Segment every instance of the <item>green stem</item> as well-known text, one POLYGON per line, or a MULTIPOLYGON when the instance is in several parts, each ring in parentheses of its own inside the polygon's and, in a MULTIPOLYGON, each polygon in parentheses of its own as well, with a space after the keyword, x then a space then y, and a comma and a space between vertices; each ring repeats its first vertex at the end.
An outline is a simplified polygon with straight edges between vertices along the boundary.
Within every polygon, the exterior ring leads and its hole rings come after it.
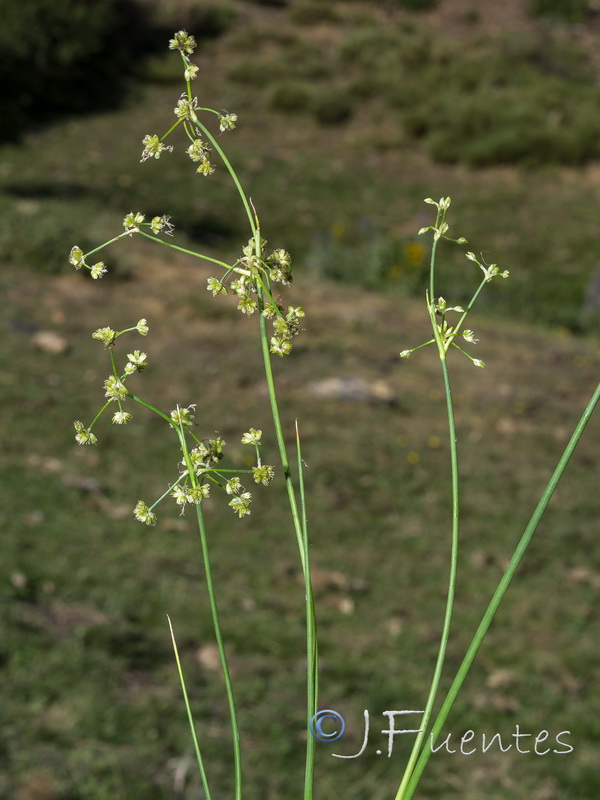
POLYGON ((241 758, 239 729, 233 688, 220 625, 213 580, 210 564, 206 531, 201 503, 195 505, 200 536, 207 587, 216 641, 219 653, 220 661, 224 679, 232 731, 234 759, 235 793, 235 800, 241 800, 242 792, 242 781, 241 758))
POLYGON ((126 231, 122 233, 86 253, 84 257, 86 258, 95 253, 101 250, 111 244, 129 235, 129 232, 126 231))
POLYGON ((187 249, 169 242, 147 233, 140 229, 138 233, 154 242, 161 244, 175 250, 218 265, 228 270, 232 269, 231 265, 219 260, 197 252, 192 250, 187 249))
POLYGON ((205 798, 205 800, 211 800, 211 796, 207 777, 196 732, 183 671, 181 664, 177 645, 170 617, 167 615, 168 622, 181 686, 193 743, 197 762, 201 777, 205 798))
POLYGON ((219 155, 228 170, 240 196, 248 218, 253 235, 256 235, 257 228, 254 215, 249 201, 238 177, 233 167, 216 139, 198 118, 196 114, 192 112, 192 119, 197 126, 205 135, 219 155))
MULTIPOLYGON (((233 688, 222 634, 210 561, 206 529, 201 504, 197 502, 195 505, 207 590, 216 642, 219 654, 221 667, 224 680, 232 732, 234 760, 235 794, 235 800, 241 800, 242 784, 241 758, 239 729, 233 688)), ((182 451, 187 467, 190 480, 195 487, 199 483, 192 465, 183 428, 180 426, 176 427, 182 451)))
MULTIPOLYGON (((430 739, 433 746, 440 733, 479 649, 484 639, 542 517, 594 410, 600 398, 600 382, 586 407, 582 416, 554 471, 499 583, 485 612, 432 727, 430 739)), ((431 754, 431 747, 424 747, 416 766, 411 775, 403 800, 411 800, 431 754)))
MULTIPOLYGON (((467 316, 471 310, 477 298, 485 285, 488 281, 483 279, 470 301, 467 307, 452 330, 453 334, 458 334, 467 316)), ((449 338, 447 349, 448 349, 450 342, 449 338)))
MULTIPOLYGON (((262 313, 264 309, 263 290, 259 284, 258 288, 260 321, 260 334, 265 374, 275 432, 300 556, 306 593, 307 659, 307 690, 309 718, 316 712, 317 701, 316 686, 316 625, 311 585, 310 562, 303 524, 300 519, 293 481, 290 471, 288 457, 277 400, 269 350, 269 341, 265 319, 262 313)), ((252 233, 256 243, 256 255, 261 258, 261 246, 258 222, 249 200, 233 167, 216 139, 198 118, 196 114, 192 112, 192 120, 210 142, 224 163, 236 187, 247 215, 252 233)), ((315 743, 312 736, 307 736, 307 744, 304 794, 304 800, 312 800, 314 776, 314 753, 315 743)))
MULTIPOLYGON (((451 558, 447 597, 443 627, 434 673, 420 726, 420 731, 417 735, 401 782, 394 800, 404 800, 407 787, 423 744, 427 731, 438 690, 445 659, 451 624, 455 596, 458 559, 459 525, 459 481, 457 443, 455 420, 449 375, 444 349, 440 353, 447 406, 452 478, 452 531, 451 558)), ((440 337, 436 334, 436 341, 440 337)))
MULTIPOLYGON (((263 315, 263 300, 262 293, 259 289, 259 325, 265 375, 275 432, 298 546, 305 585, 307 645, 307 705, 309 717, 307 723, 316 712, 318 699, 317 694, 317 667, 316 658, 317 650, 316 623, 314 607, 307 536, 305 523, 300 519, 293 480, 290 471, 289 462, 278 405, 273 374, 266 321, 263 315)), ((307 737, 304 800, 312 800, 314 779, 314 756, 315 742, 310 733, 307 737)))
MULTIPOLYGON (((303 465, 298 424, 296 420, 296 441, 298 478, 302 515, 301 519, 303 544, 307 574, 305 578, 306 593, 307 647, 307 720, 310 721, 317 712, 318 682, 318 645, 312 583, 310 575, 310 564, 308 530, 303 465)), ((316 742, 312 735, 307 736, 307 745, 305 775, 305 800, 312 798, 314 779, 314 759, 316 742)))

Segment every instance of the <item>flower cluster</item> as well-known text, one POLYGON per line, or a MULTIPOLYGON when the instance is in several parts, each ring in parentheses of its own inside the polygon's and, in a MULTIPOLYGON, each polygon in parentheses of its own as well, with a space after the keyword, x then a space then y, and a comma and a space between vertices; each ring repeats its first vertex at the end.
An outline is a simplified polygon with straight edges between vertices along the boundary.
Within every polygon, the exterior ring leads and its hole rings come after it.
POLYGON ((97 441, 97 437, 91 432, 91 428, 86 428, 81 421, 75 421, 74 426, 76 433, 75 438, 78 444, 82 445, 89 444, 95 444, 97 441))
POLYGON ((100 261, 92 265, 88 265, 85 260, 86 256, 79 246, 73 246, 69 255, 69 263, 73 265, 78 270, 84 267, 89 270, 92 278, 97 279, 101 278, 107 271, 104 262, 100 261))
MULTIPOLYGON (((184 457, 181 462, 181 474, 167 492, 181 508, 181 514, 185 512, 186 506, 200 503, 210 496, 211 486, 217 486, 232 498, 227 503, 240 518, 251 514, 252 493, 245 489, 239 476, 225 478, 219 466, 222 459, 225 443, 221 437, 217 437, 200 441, 195 438, 196 446, 189 450, 182 444, 184 457)), ((274 467, 270 465, 263 465, 260 460, 259 451, 261 444, 262 431, 252 428, 241 439, 242 443, 255 447, 257 458, 257 465, 246 471, 250 473, 257 484, 268 485, 274 477, 274 467)), ((171 412, 172 423, 181 429, 184 425, 188 427, 192 424, 194 416, 192 410, 196 406, 178 407, 171 412)), ((133 512, 136 519, 148 525, 155 525, 156 517, 152 510, 162 498, 149 507, 142 501, 138 502, 133 512)))
POLYGON ((218 114, 219 120, 219 127, 221 132, 230 131, 234 130, 238 119, 237 115, 233 113, 229 113, 225 112, 225 113, 218 114))
POLYGON ((89 253, 85 254, 80 247, 76 245, 72 247, 68 257, 69 263, 79 270, 83 267, 89 270, 92 278, 97 279, 101 278, 107 271, 106 265, 101 261, 89 266, 86 260, 89 256, 121 238, 131 236, 135 233, 140 233, 142 227, 149 228, 154 235, 161 233, 172 235, 174 228, 167 215, 153 217, 151 222, 145 222, 145 216, 140 212, 131 211, 124 217, 123 222, 124 231, 115 237, 89 253))
POLYGON ((165 151, 172 152, 174 147, 165 145, 157 135, 146 135, 143 140, 144 147, 140 161, 143 162, 150 158, 160 159, 161 154, 165 151))
POLYGON ((197 77, 199 69, 196 65, 191 64, 189 57, 194 51, 196 47, 196 42, 193 36, 188 34, 184 29, 174 34, 174 38, 169 41, 169 49, 175 50, 176 49, 180 51, 184 64, 184 75, 186 82, 193 80, 197 77))
POLYGON ((201 138, 196 138, 186 150, 191 160, 195 162, 199 162, 197 172, 206 176, 212 174, 214 171, 214 167, 211 162, 209 157, 210 149, 206 143, 201 138))
POLYGON ((174 38, 169 41, 169 49, 173 50, 177 49, 185 56, 189 55, 193 53, 197 45, 194 37, 188 34, 184 29, 174 34, 174 38))
POLYGON ((434 236, 434 241, 438 241, 442 237, 459 244, 466 244, 467 240, 463 237, 455 239, 445 236, 449 229, 446 219, 446 215, 451 203, 451 197, 446 197, 436 201, 430 198, 426 198, 424 202, 428 204, 433 205, 438 209, 436 217, 436 221, 434 225, 421 228, 418 232, 419 236, 432 229, 434 236))
MULTIPOLYGON (((485 367, 484 362, 471 356, 457 344, 456 339, 459 335, 467 343, 475 345, 479 341, 472 330, 467 328, 461 329, 464 322, 475 301, 484 285, 499 275, 504 278, 508 277, 509 271, 501 272, 495 263, 489 266, 481 262, 473 252, 467 252, 466 257, 480 267, 484 275, 482 282, 465 310, 462 306, 448 306, 444 297, 432 298, 428 296, 427 301, 434 332, 434 338, 413 349, 401 351, 400 357, 407 358, 415 351, 430 344, 436 343, 443 359, 450 346, 455 347, 471 360, 476 367, 485 367), (451 324, 445 319, 448 312, 455 312, 461 315, 457 324, 451 324)), ((464 244, 467 240, 463 237, 456 239, 450 239, 446 234, 449 228, 445 218, 451 202, 450 197, 445 197, 436 202, 430 198, 425 199, 426 203, 436 206, 437 212, 435 224, 421 229, 418 234, 422 234, 429 230, 433 231, 434 242, 444 238, 459 244, 464 244)), ((433 288, 433 271, 430 284, 433 288)))
MULTIPOLYGON (((264 318, 272 320, 274 333, 270 341, 270 352, 280 356, 290 354, 292 347, 292 340, 301 330, 300 321, 305 315, 301 307, 288 306, 287 311, 271 296, 270 283, 275 282, 287 286, 292 282, 291 256, 285 249, 277 249, 263 259, 262 253, 267 243, 264 239, 260 239, 258 245, 254 236, 243 249, 243 254, 230 270, 228 274, 235 272, 238 277, 230 281, 229 288, 238 298, 238 308, 243 314, 251 315, 261 306, 264 318)), ((207 289, 215 296, 229 293, 224 279, 212 277, 207 280, 207 289)))
POLYGON ((158 216, 153 217, 150 223, 150 229, 153 234, 157 235, 162 232, 168 235, 172 236, 174 231, 174 227, 170 220, 170 216, 166 215, 158 216))
POLYGON ((134 212, 132 211, 123 218, 123 224, 126 234, 130 235, 140 231, 140 225, 144 222, 145 216, 140 212, 134 212))
POLYGON ((182 121, 192 119, 195 115, 195 111, 198 106, 197 98, 189 99, 186 93, 184 92, 179 99, 175 108, 174 109, 174 113, 177 118, 182 121))
POLYGON ((466 257, 478 265, 484 273, 484 282, 490 282, 495 277, 499 275, 505 279, 509 277, 509 271, 507 270, 500 272, 499 268, 494 264, 488 266, 480 262, 473 252, 467 252, 466 257))
MULTIPOLYGON (((111 404, 116 403, 118 409, 113 413, 112 422, 119 425, 127 424, 133 416, 122 408, 123 401, 131 396, 125 384, 125 379, 136 372, 141 372, 147 367, 147 355, 139 350, 135 350, 127 355, 127 361, 121 375, 117 373, 114 356, 111 350, 111 360, 114 372, 105 379, 103 386, 107 401, 90 426, 86 428, 79 420, 74 423, 76 434, 75 438, 78 444, 95 444, 98 440, 92 432, 92 428, 102 414, 111 404)), ((105 349, 113 347, 117 338, 125 333, 134 331, 143 336, 147 335, 149 329, 145 319, 141 319, 135 326, 118 332, 107 326, 95 330, 91 337, 104 343, 105 349)))

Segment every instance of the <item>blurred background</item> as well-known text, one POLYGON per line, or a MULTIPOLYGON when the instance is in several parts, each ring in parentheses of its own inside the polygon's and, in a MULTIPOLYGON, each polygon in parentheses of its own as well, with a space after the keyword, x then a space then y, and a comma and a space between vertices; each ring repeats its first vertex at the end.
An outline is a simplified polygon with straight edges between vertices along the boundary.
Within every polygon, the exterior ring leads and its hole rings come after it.
MULTIPOLYGON (((227 260, 237 258, 249 236, 243 211, 222 165, 209 179, 196 174, 176 133, 174 154, 140 164, 143 136, 168 131, 183 84, 180 57, 167 48, 173 32, 184 27, 198 39, 198 103, 239 114, 238 129, 220 139, 256 206, 268 244, 293 253, 296 279, 282 300, 306 309, 306 325, 291 357, 276 365, 287 434, 299 417, 309 494, 322 665, 320 706, 344 713, 348 731, 335 746, 318 745, 316 798, 374 800, 394 797, 408 749, 401 741, 386 759, 383 710, 423 707, 441 630, 449 547, 449 465, 442 388, 435 353, 424 350, 402 363, 397 354, 428 337, 424 304, 430 242, 416 232, 434 220, 422 198, 451 195, 450 235, 467 236, 470 248, 511 275, 486 287, 472 322, 485 371, 453 358, 463 482, 462 553, 454 632, 445 679, 448 684, 520 534, 599 376, 600 254, 597 223, 600 200, 600 6, 593 0, 506 0, 500 4, 461 0, 87 0, 3 0, 1 29, 0 258, 2 348, 0 352, 0 520, 2 535, 0 669, 0 797, 9 800, 157 800, 201 797, 165 619, 173 619, 215 797, 230 795, 233 782, 226 706, 218 669, 193 522, 163 504, 156 528, 144 528, 131 517, 137 499, 154 502, 175 474, 178 451, 163 425, 139 413, 127 429, 99 423, 94 449, 75 445, 72 420, 90 422, 101 404, 110 362, 90 333, 105 324, 120 330, 147 317, 149 370, 133 379, 139 395, 164 409, 196 403, 200 436, 223 435, 233 466, 246 466, 239 437, 252 425, 266 431, 265 452, 275 451, 262 387, 256 327, 228 299, 209 296, 203 263, 135 238, 111 246, 102 256, 111 272, 99 283, 73 271, 67 256, 74 243, 86 251, 118 234, 127 211, 172 216, 177 243, 227 260), (372 714, 371 743, 360 759, 341 760, 330 753, 356 754, 362 743, 364 708, 372 714)), ((434 756, 418 797, 560 800, 598 797, 599 687, 598 418, 595 414, 448 722, 448 732, 500 733, 508 744, 517 724, 528 733, 571 731, 572 754, 539 756, 511 751, 434 756)), ((213 564, 238 700, 248 796, 285 800, 299 797, 305 737, 303 591, 281 480, 257 492, 251 518, 238 521, 218 496, 206 503, 213 564)), ((447 243, 439 256, 440 291, 452 305, 468 301, 480 278, 461 248, 447 243)))

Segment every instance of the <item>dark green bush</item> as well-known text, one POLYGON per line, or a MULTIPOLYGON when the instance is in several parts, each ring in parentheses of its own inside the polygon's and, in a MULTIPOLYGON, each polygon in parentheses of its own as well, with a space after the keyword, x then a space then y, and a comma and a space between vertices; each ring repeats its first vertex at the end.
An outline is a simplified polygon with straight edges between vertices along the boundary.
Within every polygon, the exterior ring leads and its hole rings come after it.
POLYGON ((278 111, 289 112, 300 112, 306 110, 309 105, 311 96, 309 87, 303 82, 290 80, 276 83, 272 86, 269 98, 269 103, 271 107, 278 111))
POLYGON ((422 11, 428 11, 436 8, 439 4, 439 0, 396 0, 396 4, 400 7, 406 10, 419 12, 422 11))
POLYGON ((139 50, 145 43, 137 31, 141 28, 138 9, 132 4, 123 0, 43 0, 3 0, 0 33, 0 83, 3 87, 3 121, 0 131, 0 139, 14 139, 31 120, 39 121, 61 112, 78 112, 113 103, 123 90, 124 76, 130 74, 139 50))
POLYGON ((316 95, 313 101, 313 113, 318 122, 325 125, 336 125, 347 121, 353 114, 353 105, 350 99, 342 88, 333 87, 325 89, 316 95))
POLYGON ((290 15, 294 22, 301 24, 308 25, 316 24, 324 22, 335 22, 339 20, 339 15, 335 6, 322 0, 303 0, 291 6, 290 15))
POLYGON ((532 0, 529 7, 529 11, 532 16, 539 17, 543 17, 571 23, 576 23, 585 21, 591 14, 591 10, 589 0, 532 0))

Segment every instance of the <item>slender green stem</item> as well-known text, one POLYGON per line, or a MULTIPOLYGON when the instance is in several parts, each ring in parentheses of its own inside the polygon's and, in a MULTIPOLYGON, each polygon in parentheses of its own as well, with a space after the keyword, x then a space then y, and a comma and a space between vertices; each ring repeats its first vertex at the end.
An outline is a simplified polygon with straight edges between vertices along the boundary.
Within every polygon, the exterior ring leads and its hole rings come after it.
POLYGON ((129 397, 136 402, 159 416, 171 425, 171 426, 176 428, 173 422, 173 420, 164 413, 152 405, 148 403, 139 397, 128 391, 128 397, 129 397))
POLYGON ((175 250, 218 265, 228 270, 232 270, 232 266, 222 261, 197 252, 192 250, 187 249, 147 233, 140 229, 138 233, 154 242, 161 244, 175 250))
MULTIPOLYGON (((441 363, 447 409, 451 466, 452 520, 450 569, 448 581, 448 590, 442 630, 435 667, 418 733, 412 748, 395 800, 403 800, 413 770, 424 742, 441 679, 450 632, 455 596, 458 559, 459 525, 459 477, 456 429, 451 387, 446 357, 447 347, 436 318, 435 305, 435 269, 438 238, 434 236, 430 264, 430 274, 429 293, 427 299, 430 320, 441 363)), ((435 226, 443 224, 446 212, 439 209, 435 226)))
MULTIPOLYGON (((488 281, 483 279, 470 301, 467 307, 452 330, 457 335, 467 316, 471 310, 481 291, 488 281)), ((449 338, 448 345, 449 346, 451 340, 449 338)))
POLYGON ((248 218, 253 235, 256 235, 257 228, 254 215, 249 201, 238 177, 234 169, 217 140, 208 129, 198 118, 196 114, 192 114, 193 121, 204 134, 217 152, 228 170, 240 196, 248 218))
POLYGON ((407 787, 426 735, 438 690, 445 659, 453 612, 458 561, 459 523, 459 483, 457 441, 452 396, 445 351, 441 350, 440 354, 447 406, 451 463, 452 485, 452 535, 450 568, 446 606, 442 633, 434 672, 425 708, 420 725, 420 731, 417 735, 400 785, 394 800, 404 800, 407 787))
POLYGON ((108 406, 112 404, 112 398, 105 403, 95 416, 88 428, 91 431, 98 420, 104 412, 108 406))
POLYGON ((111 244, 125 237, 126 236, 130 235, 128 231, 124 231, 124 232, 116 236, 99 246, 91 250, 85 254, 85 259, 91 255, 101 250, 111 244))
MULTIPOLYGON (((472 640, 432 727, 430 738, 432 746, 440 733, 479 649, 484 639, 542 517, 594 410, 600 399, 600 382, 585 409, 554 471, 499 583, 472 640)), ((411 800, 431 754, 431 747, 424 747, 416 766, 410 777, 403 800, 411 800)))
MULTIPOLYGON (((317 694, 317 664, 316 623, 314 607, 306 525, 300 518, 294 485, 290 470, 289 462, 277 399, 273 374, 266 321, 262 313, 263 307, 263 292, 259 290, 260 335, 265 375, 275 432, 298 546, 306 592, 307 669, 307 689, 309 721, 316 712, 318 699, 317 694)), ((313 795, 314 771, 314 751, 315 745, 312 735, 307 737, 304 800, 311 800, 313 795)))
POLYGON ((207 587, 216 640, 223 674, 231 722, 234 758, 235 800, 241 800, 242 794, 242 779, 241 762, 240 739, 234 693, 220 625, 209 555, 205 524, 201 504, 197 502, 195 506, 200 536, 207 587))
MULTIPOLYGON (((264 309, 263 291, 269 292, 259 281, 258 291, 259 303, 260 335, 265 374, 275 432, 299 551, 306 591, 307 667, 307 689, 309 713, 311 717, 316 711, 317 700, 316 687, 316 625, 311 585, 310 564, 305 526, 300 519, 293 480, 290 471, 289 462, 277 399, 269 349, 269 339, 266 326, 266 321, 262 313, 264 309)), ((217 140, 198 118, 192 111, 192 121, 210 142, 224 163, 236 187, 247 215, 256 245, 256 256, 262 258, 259 227, 257 218, 249 200, 233 167, 217 140)), ((304 796, 305 800, 312 800, 314 776, 314 742, 308 735, 306 762, 304 796)))
MULTIPOLYGON (((303 466, 299 428, 296 420, 296 440, 298 479, 299 485, 303 544, 308 575, 305 581, 306 591, 307 647, 307 675, 309 679, 307 683, 307 718, 309 722, 317 712, 318 682, 318 644, 312 584, 310 577, 310 563, 308 529, 303 466)), ((305 777, 305 798, 312 798, 314 778, 314 759, 316 742, 312 735, 308 735, 307 742, 305 777)))
POLYGON ((195 726, 188 695, 175 637, 170 617, 167 615, 168 622, 177 666, 189 724, 197 762, 201 777, 205 798, 207 800, 211 800, 211 796, 206 773, 196 732, 195 726))
MULTIPOLYGON (((241 800, 242 792, 242 781, 241 758, 239 730, 234 693, 222 634, 210 561, 207 536, 203 512, 200 502, 195 505, 207 590, 216 642, 218 650, 228 704, 232 732, 234 760, 235 800, 241 800)), ((176 428, 191 482, 195 487, 198 481, 190 458, 184 431, 181 426, 176 428)))

